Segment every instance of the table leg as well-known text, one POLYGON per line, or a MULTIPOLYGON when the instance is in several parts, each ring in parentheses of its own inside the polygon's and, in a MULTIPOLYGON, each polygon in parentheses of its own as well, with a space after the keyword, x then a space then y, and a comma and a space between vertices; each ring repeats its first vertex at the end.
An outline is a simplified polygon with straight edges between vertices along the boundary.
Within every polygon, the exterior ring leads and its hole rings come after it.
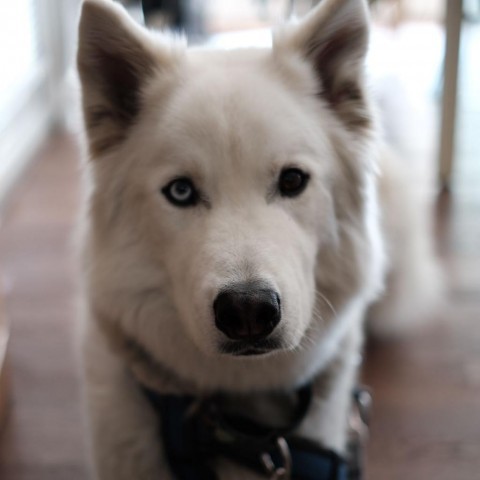
POLYGON ((463 0, 446 0, 446 43, 444 65, 444 74, 440 139, 439 174, 442 187, 448 188, 450 184, 454 158, 454 147, 456 122, 458 67, 459 59, 460 35, 463 11, 463 0))

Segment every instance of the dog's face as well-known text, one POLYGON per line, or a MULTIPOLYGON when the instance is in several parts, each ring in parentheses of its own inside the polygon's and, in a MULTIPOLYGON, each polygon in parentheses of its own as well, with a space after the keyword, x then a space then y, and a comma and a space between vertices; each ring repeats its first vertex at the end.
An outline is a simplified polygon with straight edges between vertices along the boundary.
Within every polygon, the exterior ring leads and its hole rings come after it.
POLYGON ((315 326, 320 330, 335 320, 332 311, 359 289, 364 273, 360 265, 367 259, 367 229, 364 212, 370 120, 362 88, 361 64, 366 50, 367 26, 364 3, 359 0, 327 1, 300 24, 276 35, 273 50, 218 52, 186 51, 149 35, 129 21, 121 8, 101 0, 86 0, 80 30, 79 68, 83 90, 83 101, 94 181, 92 200, 93 236, 97 251, 103 285, 121 295, 161 296, 175 313, 169 320, 179 322, 194 345, 206 354, 257 355, 298 347, 315 326))
POLYGON ((150 108, 151 115, 139 127, 151 140, 141 135, 134 141, 137 149, 147 156, 142 183, 147 189, 145 211, 148 216, 151 255, 167 270, 176 307, 190 334, 200 348, 234 354, 263 353, 272 349, 293 347, 298 344, 310 320, 315 296, 314 270, 317 252, 323 243, 331 241, 329 225, 332 221, 332 207, 330 195, 324 186, 330 182, 332 150, 321 128, 311 131, 316 111, 301 105, 301 92, 296 92, 276 73, 263 52, 254 59, 233 53, 228 59, 215 59, 201 54, 185 67, 184 84, 181 89, 174 89, 163 109, 150 108), (209 62, 214 68, 204 69, 203 62, 209 62))

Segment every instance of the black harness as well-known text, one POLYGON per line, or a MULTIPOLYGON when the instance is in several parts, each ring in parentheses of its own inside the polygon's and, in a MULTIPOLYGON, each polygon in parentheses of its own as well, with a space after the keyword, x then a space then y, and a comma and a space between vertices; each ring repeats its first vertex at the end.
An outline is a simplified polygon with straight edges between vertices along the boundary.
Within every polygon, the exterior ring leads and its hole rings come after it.
POLYGON ((297 399, 295 409, 287 426, 283 427, 273 427, 265 425, 236 413, 225 411, 223 395, 216 395, 203 399, 191 396, 161 395, 151 390, 145 389, 145 393, 150 402, 161 418, 161 426, 168 463, 177 480, 218 480, 213 468, 214 461, 219 458, 226 458, 252 470, 268 479, 321 480, 358 480, 362 479, 361 448, 366 432, 366 415, 370 398, 365 390, 358 390, 354 396, 355 414, 351 416, 354 435, 351 438, 349 461, 307 439, 298 438, 294 432, 308 412, 312 397, 312 388, 310 384, 299 389, 296 393, 297 399))

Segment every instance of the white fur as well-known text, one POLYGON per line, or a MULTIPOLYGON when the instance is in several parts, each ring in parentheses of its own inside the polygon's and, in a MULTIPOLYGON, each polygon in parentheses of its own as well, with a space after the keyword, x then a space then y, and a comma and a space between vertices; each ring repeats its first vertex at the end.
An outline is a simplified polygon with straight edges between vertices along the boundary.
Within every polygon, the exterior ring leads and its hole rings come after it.
MULTIPOLYGON (((138 387, 139 380, 162 391, 201 394, 218 391, 250 393, 292 388, 313 379, 317 396, 300 432, 327 447, 344 452, 350 394, 355 381, 366 309, 381 294, 386 270, 385 253, 377 186, 380 152, 363 83, 362 68, 368 33, 366 6, 362 0, 324 0, 306 19, 275 34, 273 50, 187 51, 161 37, 153 38, 132 23, 121 8, 106 0, 85 0, 80 30, 79 66, 89 147, 89 205, 84 238, 85 295, 88 309, 84 339, 86 391, 96 471, 100 480, 170 478, 153 415, 138 387), (260 357, 242 358, 220 354, 222 335, 214 326, 212 303, 225 285, 254 279, 266 281, 280 293, 283 318, 274 333, 281 342, 281 349, 260 357), (178 208, 169 203, 159 190, 177 176, 189 176, 206 196, 206 201, 192 208, 178 208), (275 188, 281 169, 294 166, 311 174, 306 190, 295 199, 281 198, 275 188)), ((218 466, 221 478, 254 478, 225 461, 218 466)), ((422 247, 428 265, 433 264, 428 242, 422 247)), ((426 235, 422 225, 414 225, 420 236, 426 235)), ((415 259, 416 269, 423 270, 422 260, 415 259)), ((389 268, 397 272, 394 259, 389 268)))

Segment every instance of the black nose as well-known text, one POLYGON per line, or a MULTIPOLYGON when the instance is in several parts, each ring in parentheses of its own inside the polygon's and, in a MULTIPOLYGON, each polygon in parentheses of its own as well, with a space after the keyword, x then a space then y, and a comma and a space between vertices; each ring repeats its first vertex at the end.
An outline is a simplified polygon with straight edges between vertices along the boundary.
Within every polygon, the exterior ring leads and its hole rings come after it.
POLYGON ((261 286, 256 282, 247 283, 234 285, 222 291, 214 301, 215 324, 218 329, 231 339, 249 341, 263 339, 271 333, 280 321, 281 316, 280 301, 279 295, 273 289, 261 286))

